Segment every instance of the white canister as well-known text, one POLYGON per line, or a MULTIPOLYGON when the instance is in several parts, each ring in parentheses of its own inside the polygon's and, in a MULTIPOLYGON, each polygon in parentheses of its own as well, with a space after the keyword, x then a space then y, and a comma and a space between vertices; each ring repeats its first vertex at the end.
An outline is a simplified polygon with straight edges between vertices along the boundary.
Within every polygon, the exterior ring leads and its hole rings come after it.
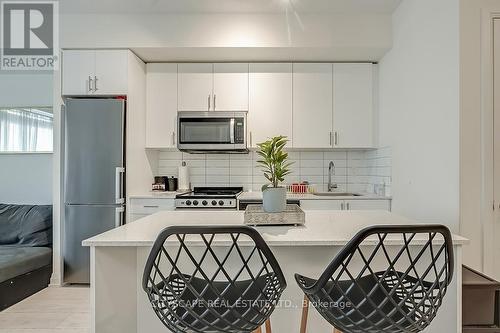
POLYGON ((190 189, 190 188, 189 170, 187 166, 185 161, 183 161, 182 164, 183 165, 178 168, 178 180, 179 184, 178 187, 179 191, 191 190, 190 189))

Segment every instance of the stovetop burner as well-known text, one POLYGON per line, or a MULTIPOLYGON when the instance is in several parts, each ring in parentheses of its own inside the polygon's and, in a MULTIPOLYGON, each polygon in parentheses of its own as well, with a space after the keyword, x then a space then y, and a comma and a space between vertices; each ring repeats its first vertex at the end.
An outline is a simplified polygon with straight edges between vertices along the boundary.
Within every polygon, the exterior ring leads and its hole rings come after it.
POLYGON ((176 195, 175 206, 177 208, 214 208, 237 209, 237 195, 243 191, 243 187, 195 187, 193 191, 176 195))

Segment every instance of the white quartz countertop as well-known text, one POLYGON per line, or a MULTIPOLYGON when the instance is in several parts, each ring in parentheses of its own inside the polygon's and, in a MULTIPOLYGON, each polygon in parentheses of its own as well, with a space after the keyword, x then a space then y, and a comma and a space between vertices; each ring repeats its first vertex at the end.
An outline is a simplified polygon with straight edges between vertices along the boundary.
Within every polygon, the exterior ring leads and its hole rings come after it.
MULTIPOLYGON (((376 195, 377 194, 361 193, 356 193, 361 195, 359 196, 322 196, 316 195, 309 193, 299 194, 291 193, 287 193, 287 199, 308 200, 390 200, 391 197, 376 195)), ((238 200, 258 200, 262 199, 262 192, 257 191, 255 192, 243 192, 238 196, 238 200)))
MULTIPOLYGON (((371 225, 379 225, 418 224, 418 222, 386 211, 323 211, 306 211, 306 222, 304 226, 262 226, 256 228, 270 246, 343 246, 360 230, 371 225)), ((147 247, 153 244, 158 234, 166 227, 176 225, 242 225, 244 221, 244 211, 162 211, 83 241, 83 246, 102 246, 113 247, 118 246, 147 247)), ((454 241, 457 245, 466 244, 468 239, 454 235, 454 241)), ((402 244, 402 239, 393 239, 395 243, 402 244)), ((418 236, 413 241, 419 242, 418 236)), ((425 242, 423 237, 420 242, 425 242)))
MULTIPOLYGON (((309 193, 303 194, 294 194, 288 193, 287 196, 288 199, 306 200, 390 200, 391 197, 377 195, 375 194, 363 193, 359 196, 317 196, 309 193)), ((175 199, 175 196, 180 193, 186 193, 184 192, 149 192, 149 193, 129 195, 129 199, 175 199)), ((238 200, 262 200, 262 192, 258 191, 253 192, 243 192, 238 196, 238 200)))

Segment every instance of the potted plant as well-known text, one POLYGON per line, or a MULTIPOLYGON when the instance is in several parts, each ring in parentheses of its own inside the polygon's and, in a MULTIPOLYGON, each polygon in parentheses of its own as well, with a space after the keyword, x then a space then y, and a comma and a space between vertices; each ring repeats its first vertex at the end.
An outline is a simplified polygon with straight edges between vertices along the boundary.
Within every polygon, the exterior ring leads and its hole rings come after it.
POLYGON ((286 136, 276 136, 267 141, 257 144, 260 150, 256 153, 262 158, 257 161, 263 168, 264 175, 270 183, 265 185, 262 187, 263 197, 263 205, 264 211, 272 213, 283 212, 286 208, 286 188, 278 186, 283 182, 285 176, 291 173, 289 168, 293 163, 288 161, 288 154, 283 150, 288 140, 286 136))

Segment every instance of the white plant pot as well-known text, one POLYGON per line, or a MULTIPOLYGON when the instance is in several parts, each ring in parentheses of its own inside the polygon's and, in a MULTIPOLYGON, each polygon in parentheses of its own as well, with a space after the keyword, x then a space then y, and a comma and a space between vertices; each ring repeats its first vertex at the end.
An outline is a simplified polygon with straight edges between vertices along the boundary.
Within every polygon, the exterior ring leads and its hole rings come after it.
POLYGON ((279 187, 277 188, 268 188, 263 191, 263 208, 265 212, 272 213, 278 213, 282 212, 286 210, 286 187, 279 187))

